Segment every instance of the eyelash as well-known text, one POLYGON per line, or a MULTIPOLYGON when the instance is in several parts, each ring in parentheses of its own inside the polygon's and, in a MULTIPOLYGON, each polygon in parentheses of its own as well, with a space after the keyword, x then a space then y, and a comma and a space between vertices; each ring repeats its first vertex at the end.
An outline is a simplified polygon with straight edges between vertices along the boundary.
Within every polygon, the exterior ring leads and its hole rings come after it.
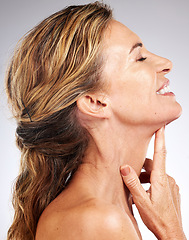
POLYGON ((145 58, 142 57, 136 61, 138 62, 139 61, 143 61, 147 59, 145 56, 145 58))

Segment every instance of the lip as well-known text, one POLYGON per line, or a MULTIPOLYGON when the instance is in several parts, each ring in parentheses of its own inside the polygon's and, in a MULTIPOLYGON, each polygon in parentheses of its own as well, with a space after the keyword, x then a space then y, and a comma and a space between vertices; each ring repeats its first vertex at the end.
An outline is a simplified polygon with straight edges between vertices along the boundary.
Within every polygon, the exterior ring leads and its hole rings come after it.
POLYGON ((163 84, 156 92, 158 92, 166 86, 169 86, 170 82, 169 79, 166 79, 166 80, 163 84))
POLYGON ((160 94, 158 95, 160 96, 174 96, 176 95, 172 92, 166 92, 168 93, 160 94))
MULTIPOLYGON (((166 79, 166 81, 164 81, 163 85, 155 92, 157 93, 162 89, 165 87, 169 86, 170 83, 169 79, 166 79)), ((160 96, 172 96, 172 97, 176 95, 172 92, 166 92, 163 94, 157 94, 160 96)))

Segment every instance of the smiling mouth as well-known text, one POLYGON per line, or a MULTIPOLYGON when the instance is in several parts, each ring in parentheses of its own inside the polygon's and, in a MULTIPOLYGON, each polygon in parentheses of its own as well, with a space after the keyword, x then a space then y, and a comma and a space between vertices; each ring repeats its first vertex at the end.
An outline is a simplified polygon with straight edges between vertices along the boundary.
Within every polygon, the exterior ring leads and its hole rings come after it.
POLYGON ((155 93, 162 95, 164 95, 166 93, 170 93, 171 91, 170 92, 170 87, 166 85, 158 91, 155 93))
POLYGON ((170 83, 168 79, 166 79, 166 80, 162 86, 156 91, 156 94, 166 96, 175 96, 175 94, 174 93, 170 91, 169 83, 170 83))

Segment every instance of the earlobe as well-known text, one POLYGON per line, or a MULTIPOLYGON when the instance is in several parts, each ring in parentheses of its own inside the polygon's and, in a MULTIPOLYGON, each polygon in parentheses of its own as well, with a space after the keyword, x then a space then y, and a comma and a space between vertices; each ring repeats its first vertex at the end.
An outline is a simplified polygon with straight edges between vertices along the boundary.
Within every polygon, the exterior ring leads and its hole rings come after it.
POLYGON ((90 94, 91 95, 87 95, 83 96, 77 100, 77 106, 80 112, 81 112, 86 115, 91 116, 98 118, 109 118, 109 106, 107 102, 107 99, 103 96, 97 96, 90 94))

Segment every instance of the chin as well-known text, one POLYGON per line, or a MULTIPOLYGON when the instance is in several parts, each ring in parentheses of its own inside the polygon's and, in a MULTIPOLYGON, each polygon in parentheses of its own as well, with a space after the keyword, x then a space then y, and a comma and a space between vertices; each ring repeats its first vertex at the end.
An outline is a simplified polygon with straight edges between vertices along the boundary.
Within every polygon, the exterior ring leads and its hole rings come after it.
POLYGON ((165 109, 157 114, 155 119, 152 120, 150 124, 153 128, 153 132, 157 131, 161 127, 169 124, 180 117, 182 113, 182 109, 180 104, 176 102, 176 103, 173 108, 173 106, 165 109))
POLYGON ((177 119, 181 116, 182 112, 182 108, 180 104, 178 102, 177 105, 172 111, 170 111, 169 117, 164 121, 164 125, 167 125, 173 121, 177 119))

